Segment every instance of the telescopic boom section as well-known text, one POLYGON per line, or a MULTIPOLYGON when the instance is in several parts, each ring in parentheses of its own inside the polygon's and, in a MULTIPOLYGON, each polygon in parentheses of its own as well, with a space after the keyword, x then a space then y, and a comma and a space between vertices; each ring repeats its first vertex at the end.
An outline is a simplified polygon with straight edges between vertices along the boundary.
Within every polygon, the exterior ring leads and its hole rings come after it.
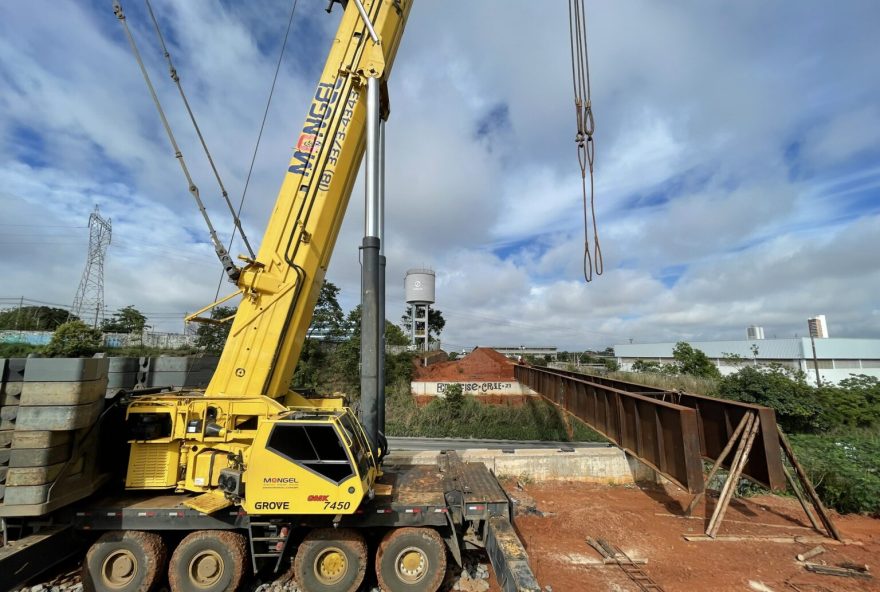
POLYGON ((365 0, 363 5, 380 43, 374 43, 354 1, 348 3, 302 129, 255 261, 246 264, 237 283, 244 295, 236 313, 221 359, 206 392, 207 396, 248 397, 263 395, 275 398, 286 396, 324 278, 365 149, 367 78, 387 80, 413 0, 365 0))

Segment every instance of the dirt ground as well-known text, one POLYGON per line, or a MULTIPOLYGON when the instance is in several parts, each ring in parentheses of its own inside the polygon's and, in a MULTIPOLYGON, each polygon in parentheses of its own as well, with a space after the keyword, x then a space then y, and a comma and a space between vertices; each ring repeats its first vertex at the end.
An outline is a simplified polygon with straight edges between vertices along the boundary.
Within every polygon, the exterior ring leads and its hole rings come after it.
MULTIPOLYGON (((729 541, 687 542, 682 535, 703 533, 716 498, 700 504, 691 519, 682 516, 691 496, 677 488, 656 486, 610 486, 572 482, 529 484, 505 482, 506 491, 519 502, 515 524, 528 551, 531 563, 541 587, 550 586, 554 592, 607 591, 620 592, 640 590, 616 565, 597 565, 601 556, 584 541, 588 537, 605 539, 635 559, 648 559, 642 570, 666 591, 792 591, 797 592, 880 591, 880 578, 856 579, 807 573, 794 557, 822 543, 827 552, 808 561, 835 566, 845 563, 866 564, 873 572, 880 556, 880 520, 859 516, 833 516, 839 531, 854 544, 836 545, 827 540, 792 543, 761 541, 735 542, 729 541)), ((816 536, 796 499, 768 495, 735 499, 730 506, 719 534, 734 535, 816 536)), ((493 577, 492 590, 498 589, 493 577)))
POLYGON ((415 365, 414 369, 413 380, 418 381, 514 381, 514 363, 498 352, 488 348, 477 348, 459 360, 431 364, 426 367, 415 365))

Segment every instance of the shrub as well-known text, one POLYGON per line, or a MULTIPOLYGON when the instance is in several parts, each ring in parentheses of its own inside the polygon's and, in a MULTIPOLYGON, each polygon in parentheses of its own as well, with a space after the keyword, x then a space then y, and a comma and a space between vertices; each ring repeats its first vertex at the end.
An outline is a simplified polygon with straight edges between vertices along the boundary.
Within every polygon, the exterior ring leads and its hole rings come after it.
POLYGON ((875 428, 880 426, 880 380, 876 377, 864 375, 851 375, 851 377, 840 381, 838 385, 826 385, 817 390, 818 401, 820 408, 818 421, 822 429, 827 430, 837 429, 845 427, 854 428, 875 428))
POLYGON ((803 373, 794 373, 777 364, 766 367, 757 367, 749 366, 721 379, 714 394, 726 399, 768 406, 775 409, 778 423, 789 433, 811 431, 818 427, 819 408, 814 389, 806 383, 803 373))
POLYGON ((714 379, 720 377, 720 372, 713 362, 701 350, 693 348, 688 342, 678 342, 673 350, 673 355, 678 371, 682 374, 703 378, 714 379))
POLYGON ((102 334, 100 330, 92 328, 81 321, 75 320, 60 325, 54 332, 50 342, 43 352, 50 357, 89 357, 101 349, 102 334))
POLYGON ((825 503, 843 513, 855 512, 880 516, 880 437, 876 434, 852 432, 847 434, 816 435, 812 434, 794 434, 790 438, 798 458, 825 503))
POLYGON ((443 406, 445 410, 451 417, 456 418, 460 417, 465 403, 465 396, 463 393, 463 388, 461 384, 455 383, 449 385, 442 400, 443 406))

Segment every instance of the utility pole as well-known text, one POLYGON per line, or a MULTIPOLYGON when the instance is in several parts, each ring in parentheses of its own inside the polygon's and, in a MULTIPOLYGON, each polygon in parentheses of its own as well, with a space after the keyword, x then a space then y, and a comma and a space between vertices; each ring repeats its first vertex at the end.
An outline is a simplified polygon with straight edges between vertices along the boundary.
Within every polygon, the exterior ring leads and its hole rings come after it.
POLYGON ((24 298, 23 295, 20 299, 20 302, 16 316, 15 329, 15 330, 19 330, 20 326, 21 314, 22 316, 23 302, 24 298))

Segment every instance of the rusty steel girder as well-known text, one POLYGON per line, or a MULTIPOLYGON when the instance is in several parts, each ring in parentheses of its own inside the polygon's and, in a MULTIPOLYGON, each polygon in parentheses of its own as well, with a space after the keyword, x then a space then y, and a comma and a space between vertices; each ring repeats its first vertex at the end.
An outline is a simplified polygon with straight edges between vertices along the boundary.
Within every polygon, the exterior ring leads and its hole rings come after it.
POLYGON ((601 377, 545 368, 518 365, 515 369, 517 379, 575 416, 622 448, 692 493, 703 492, 702 458, 714 462, 737 427, 741 418, 748 412, 756 412, 760 419, 760 430, 742 475, 774 490, 784 490, 786 486, 782 463, 774 411, 767 407, 674 391, 601 377))

